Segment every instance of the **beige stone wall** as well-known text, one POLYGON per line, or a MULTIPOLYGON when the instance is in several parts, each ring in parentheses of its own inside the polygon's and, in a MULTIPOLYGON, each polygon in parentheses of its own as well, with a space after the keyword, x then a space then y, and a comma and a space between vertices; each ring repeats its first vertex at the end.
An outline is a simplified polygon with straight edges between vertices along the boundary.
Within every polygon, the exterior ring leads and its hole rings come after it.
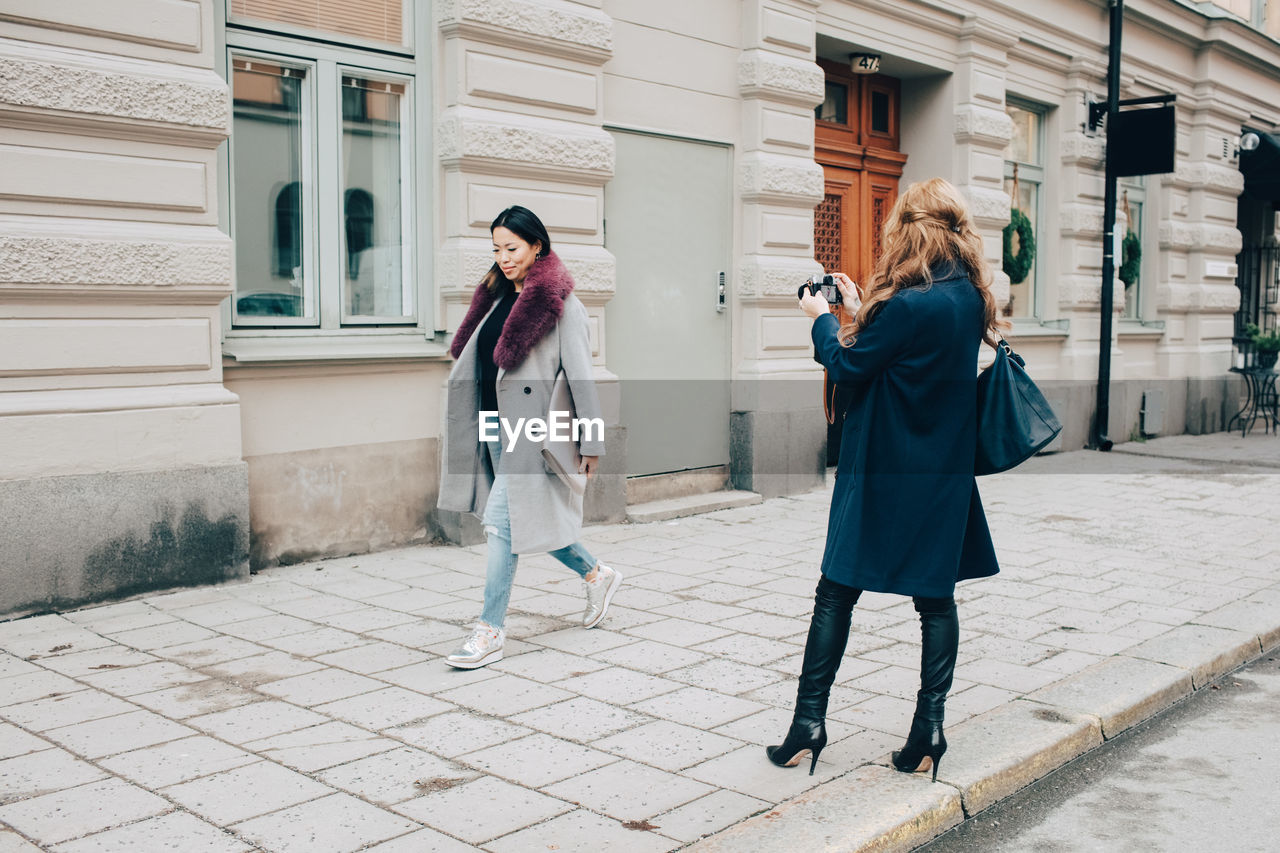
POLYGON ((0 447, 0 509, 6 501, 57 500, 71 488, 102 503, 71 501, 53 518, 10 527, 0 548, 0 613, 76 602, 145 587, 218 580, 245 571, 247 514, 237 398, 222 385, 219 304, 231 289, 231 243, 217 228, 216 151, 229 129, 229 103, 225 83, 214 73, 212 0, 134 0, 125 8, 84 0, 5 0, 0 3, 0 271, 0 447), (112 561, 176 518, 205 518, 214 534, 155 545, 153 566, 136 559, 112 561))
POLYGON ((0 216, 0 443, 38 452, 33 456, 4 455, 0 478, 240 461, 236 400, 221 387, 218 304, 230 290, 230 242, 217 230, 215 149, 227 133, 229 116, 226 86, 213 71, 209 2, 137 2, 133 15, 106 14, 101 4, 86 2, 11 2, 0 6, 0 216))
POLYGON ((443 417, 441 392, 448 367, 440 359, 389 361, 368 358, 361 360, 229 365, 225 385, 241 399, 244 454, 248 467, 254 569, 316 557, 360 553, 429 538, 439 481, 438 437, 443 417))

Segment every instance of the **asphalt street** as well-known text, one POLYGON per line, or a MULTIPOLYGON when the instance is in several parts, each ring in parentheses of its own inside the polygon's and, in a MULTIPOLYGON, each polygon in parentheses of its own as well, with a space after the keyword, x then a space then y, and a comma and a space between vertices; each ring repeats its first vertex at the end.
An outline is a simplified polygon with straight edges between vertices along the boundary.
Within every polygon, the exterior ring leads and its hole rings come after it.
POLYGON ((1047 853, 1148 853, 1152 851, 1203 851, 1207 853, 1247 853, 1280 850, 1280 828, 1275 817, 1276 792, 1280 790, 1280 648, 1270 653, 1044 778, 1021 793, 981 813, 920 849, 917 853, 1024 853, 1029 850, 1047 853))

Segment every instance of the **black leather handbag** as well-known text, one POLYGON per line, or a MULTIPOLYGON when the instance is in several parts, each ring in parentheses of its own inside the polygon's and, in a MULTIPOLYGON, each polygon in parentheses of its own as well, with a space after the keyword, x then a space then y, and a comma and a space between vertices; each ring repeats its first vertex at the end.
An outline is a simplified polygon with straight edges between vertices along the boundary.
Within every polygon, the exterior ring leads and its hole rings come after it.
POLYGON ((975 464, 975 475, 993 474, 1013 468, 1044 448, 1061 432, 1062 426, 1042 392, 1024 370, 1025 361, 1012 350, 1008 343, 1000 339, 994 362, 980 373, 977 383, 977 442, 975 464))

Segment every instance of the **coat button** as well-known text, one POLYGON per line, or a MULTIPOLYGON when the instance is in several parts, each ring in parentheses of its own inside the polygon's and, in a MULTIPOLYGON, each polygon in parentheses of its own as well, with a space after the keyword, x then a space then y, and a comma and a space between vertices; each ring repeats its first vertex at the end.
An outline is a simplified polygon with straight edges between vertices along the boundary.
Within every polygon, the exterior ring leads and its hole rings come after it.
POLYGON ((527 386, 526 385, 523 389, 523 393, 527 395, 531 395, 531 387, 527 386))

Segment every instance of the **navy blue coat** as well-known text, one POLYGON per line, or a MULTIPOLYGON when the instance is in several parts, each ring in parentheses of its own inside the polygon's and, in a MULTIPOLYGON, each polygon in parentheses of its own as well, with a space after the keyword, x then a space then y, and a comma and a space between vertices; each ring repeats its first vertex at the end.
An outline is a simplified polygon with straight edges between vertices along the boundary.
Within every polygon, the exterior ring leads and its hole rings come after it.
POLYGON ((905 289, 891 297, 849 348, 837 341, 839 325, 834 315, 819 316, 811 328, 816 360, 825 366, 833 379, 853 390, 844 429, 821 572, 835 582, 865 590, 934 598, 950 597, 958 580, 995 575, 998 565, 973 473, 976 437, 976 361, 983 330, 983 302, 965 273, 949 268, 936 270, 933 284, 905 289))

